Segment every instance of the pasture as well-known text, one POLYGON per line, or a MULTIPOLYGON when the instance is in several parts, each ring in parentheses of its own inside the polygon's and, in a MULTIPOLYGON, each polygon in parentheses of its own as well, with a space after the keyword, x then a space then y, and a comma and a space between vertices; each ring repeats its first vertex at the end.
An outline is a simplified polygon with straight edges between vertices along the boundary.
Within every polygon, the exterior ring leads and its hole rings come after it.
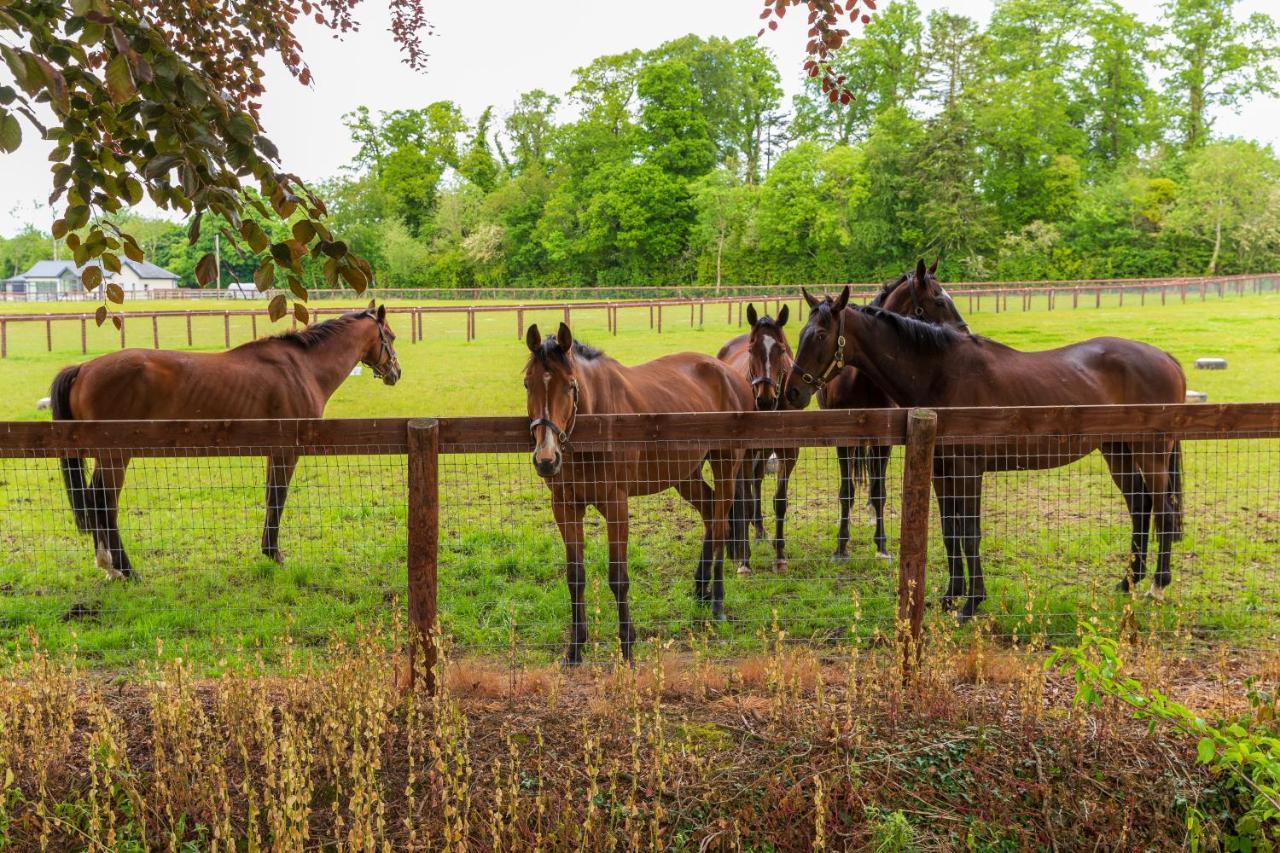
MULTIPOLYGON (((397 618, 405 589, 404 458, 353 454, 302 460, 282 526, 283 569, 258 555, 263 479, 261 459, 135 460, 122 499, 122 529, 143 579, 135 585, 108 581, 96 567, 88 540, 76 534, 52 460, 0 461, 0 507, 6 547, 0 562, 0 638, 12 647, 31 625, 49 650, 75 649, 92 665, 118 669, 153 649, 158 638, 209 672, 255 656, 278 663, 301 649, 324 648, 335 637, 354 639, 397 618)), ((1274 441, 1196 442, 1187 448, 1187 539, 1175 548, 1173 587, 1165 606, 1122 598, 1111 591, 1123 568, 1129 525, 1121 500, 1097 455, 1065 470, 988 476, 985 547, 992 598, 972 630, 1033 643, 1071 635, 1082 617, 1115 624, 1133 606, 1144 628, 1189 641, 1219 637, 1250 645, 1273 643, 1277 616, 1273 573, 1280 542, 1280 461, 1274 441)), ((789 571, 775 576, 764 544, 756 544, 751 577, 727 577, 729 622, 709 627, 689 594, 700 529, 693 512, 672 493, 632 501, 632 599, 643 652, 664 645, 728 656, 759 650, 779 634, 823 645, 855 633, 883 636, 893 630, 896 567, 874 558, 863 495, 855 506, 851 561, 833 562, 837 480, 832 450, 808 449, 793 476, 788 524, 789 571)), ((485 656, 537 662, 558 654, 567 616, 562 550, 543 487, 524 453, 452 455, 441 459, 441 618, 446 632, 459 646, 485 656)), ((1098 335, 1128 336, 1168 349, 1188 368, 1189 386, 1217 402, 1280 400, 1280 296, 1261 295, 1180 304, 1068 309, 969 313, 973 329, 1021 349, 1047 348, 1098 335), (1193 371, 1195 357, 1227 357, 1227 372, 1193 371)), ((521 369, 528 352, 517 338, 511 314, 478 315, 475 341, 466 343, 462 316, 427 317, 424 342, 410 344, 407 328, 398 329, 403 380, 386 389, 365 370, 345 383, 328 406, 328 417, 524 415, 521 369)), ((662 335, 649 329, 647 309, 621 311, 619 335, 609 335, 604 311, 574 312, 574 333, 628 365, 680 349, 713 353, 740 330, 720 307, 690 328, 687 309, 669 311, 662 335)), ((81 360, 78 335, 55 336, 53 352, 46 352, 43 323, 10 327, 9 358, 0 361, 0 420, 48 418, 34 409, 59 367, 81 360)), ((589 657, 604 660, 616 652, 614 604, 605 581, 603 529, 592 514, 587 546, 589 657)), ((193 324, 198 349, 221 349, 222 317, 212 315, 193 324)), ((888 523, 894 551, 902 469, 899 450, 890 468, 888 523)), ((935 599, 943 582, 943 556, 934 521, 927 599, 935 599)), ((175 319, 160 325, 162 346, 185 347, 185 326, 175 319)), ((90 355, 113 350, 114 329, 90 330, 90 355)), ((554 329, 560 313, 528 313, 526 321, 554 329)), ((248 339, 248 319, 237 318, 232 340, 248 339)), ((803 317, 793 309, 792 342, 803 317)), ((772 487, 766 479, 766 526, 772 487)))

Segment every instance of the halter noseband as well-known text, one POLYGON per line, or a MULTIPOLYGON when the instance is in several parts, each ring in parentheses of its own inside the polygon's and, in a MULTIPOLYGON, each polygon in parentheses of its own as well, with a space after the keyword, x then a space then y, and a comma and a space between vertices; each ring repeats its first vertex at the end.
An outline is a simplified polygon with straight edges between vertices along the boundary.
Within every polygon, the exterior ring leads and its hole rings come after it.
POLYGON ((846 339, 843 333, 843 321, 841 315, 837 312, 836 319, 840 333, 837 338, 837 344, 833 358, 826 368, 817 378, 806 372, 802 373, 801 377, 804 382, 819 392, 823 391, 825 384, 830 380, 832 376, 840 372, 845 366, 844 351, 846 344, 846 339))
POLYGON ((530 426, 531 437, 539 426, 553 431, 561 445, 567 449, 570 445, 570 437, 575 425, 579 407, 579 388, 576 378, 572 378, 568 381, 572 398, 572 412, 564 430, 562 429, 550 418, 549 402, 544 399, 544 416, 530 420, 530 426))

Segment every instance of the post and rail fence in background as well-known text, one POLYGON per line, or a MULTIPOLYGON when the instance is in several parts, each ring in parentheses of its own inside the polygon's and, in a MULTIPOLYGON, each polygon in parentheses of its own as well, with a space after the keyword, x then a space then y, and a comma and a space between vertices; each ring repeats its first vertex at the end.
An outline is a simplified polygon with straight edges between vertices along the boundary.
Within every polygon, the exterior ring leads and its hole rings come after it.
MULTIPOLYGON (((410 343, 424 340, 426 317, 462 316, 466 342, 477 339, 477 317, 513 314, 516 338, 524 337, 526 313, 555 312, 572 325, 574 312, 604 312, 609 333, 619 334, 621 312, 648 310, 648 328, 662 333, 666 316, 687 310, 690 328, 705 322, 708 308, 726 311, 727 324, 743 325, 743 308, 748 302, 760 303, 761 311, 777 311, 785 304, 804 308, 798 287, 759 286, 718 294, 692 293, 656 288, 653 297, 603 298, 601 294, 578 300, 576 290, 557 295, 571 301, 547 301, 546 290, 535 292, 542 301, 524 303, 444 305, 394 305, 388 309, 394 316, 408 318, 410 343)), ((1104 298, 1116 297, 1117 306, 1124 306, 1126 294, 1136 295, 1139 304, 1195 301, 1276 292, 1280 287, 1280 273, 1204 278, 948 285, 949 293, 964 313, 1008 312, 1010 297, 1023 312, 1042 304, 1046 310, 1061 310, 1059 299, 1069 292, 1071 309, 1102 307, 1104 298)), ((265 306, 252 308, 182 309, 125 311, 118 334, 121 349, 131 341, 125 330, 150 320, 150 335, 140 343, 134 331, 133 344, 161 348, 161 321, 184 321, 187 347, 194 346, 191 318, 221 318, 221 335, 200 345, 228 347, 258 337, 258 319, 268 322, 265 306), (233 335, 232 320, 249 318, 248 337, 238 328, 233 335)), ((28 324, 43 324, 45 351, 53 352, 55 325, 77 325, 81 353, 89 352, 88 323, 95 321, 92 312, 0 314, 0 358, 9 357, 11 329, 28 324)), ((315 292, 313 298, 351 299, 353 308, 363 298, 452 301, 424 291, 371 291, 359 298, 348 291, 315 292)), ((524 295, 524 290, 475 290, 470 299, 512 300, 524 295)), ((865 305, 878 293, 878 285, 852 285, 852 300, 865 305)), ((335 317, 352 308, 311 308, 312 322, 335 317)), ((838 290, 845 285, 809 285, 814 293, 838 290)))

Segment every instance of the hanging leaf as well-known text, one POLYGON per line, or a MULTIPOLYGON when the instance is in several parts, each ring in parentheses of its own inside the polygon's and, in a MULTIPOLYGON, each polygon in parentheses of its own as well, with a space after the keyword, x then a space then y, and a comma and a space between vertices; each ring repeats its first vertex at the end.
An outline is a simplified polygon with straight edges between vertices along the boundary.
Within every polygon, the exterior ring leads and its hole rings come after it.
POLYGON ((217 261, 214 253, 205 253, 197 263, 195 269, 195 275, 198 284, 203 287, 215 282, 217 275, 217 261))
POLYGON ((305 325, 308 323, 308 316, 309 316, 307 307, 301 303, 294 303, 293 308, 293 315, 299 322, 305 325))
POLYGON ((285 314, 287 309, 287 302, 284 294, 279 294, 270 301, 268 308, 268 316, 272 322, 276 322, 282 318, 285 314))
POLYGON ((123 250, 125 254, 131 261, 138 262, 142 262, 145 256, 143 251, 132 236, 125 234, 123 237, 123 250))
POLYGON ((270 289, 274 285, 275 270, 275 266, 272 260, 269 258, 263 260, 253 274, 254 283, 259 292, 264 292, 270 289))
POLYGON ((249 245, 250 249, 257 254, 264 252, 270 244, 269 238, 259 224, 251 220, 244 220, 241 225, 240 230, 241 235, 249 245))
POLYGON ((316 229, 309 220, 300 220, 293 225, 292 232, 295 240, 302 244, 307 244, 316 236, 316 229))
POLYGON ((78 230, 88 224, 90 216, 90 210, 88 206, 84 204, 77 204, 68 209, 65 217, 66 225, 69 230, 78 230))
POLYGON ((301 280, 297 276, 291 275, 288 278, 289 289, 296 299, 306 301, 308 297, 308 293, 301 280))
POLYGON ((122 54, 117 54, 107 65, 105 74, 108 92, 113 103, 121 104, 133 98, 137 93, 131 70, 127 58, 122 54))
POLYGON ((95 321, 97 326, 101 327, 107 319, 108 313, 108 308, 104 305, 100 305, 95 312, 95 321))
POLYGON ((20 147, 22 139, 22 133, 20 124, 15 116, 5 111, 0 117, 0 151, 7 153, 12 153, 20 147))
POLYGON ((118 255, 108 252, 101 256, 102 263, 105 269, 114 273, 120 273, 123 268, 118 255))
POLYGON ((355 290, 357 294, 362 294, 368 285, 368 280, 363 272, 352 264, 345 264, 340 267, 340 272, 344 280, 355 290))
POLYGON ((81 274, 81 279, 82 285, 86 291, 92 291, 98 287, 102 281, 102 271, 100 267, 94 266, 90 266, 85 268, 81 274))
POLYGON ((118 315, 112 315, 111 318, 113 324, 117 330, 121 330, 123 326, 123 319, 118 315))
POLYGON ((122 304, 124 300, 124 289, 117 283, 111 282, 106 285, 106 296, 108 301, 119 304, 122 304))

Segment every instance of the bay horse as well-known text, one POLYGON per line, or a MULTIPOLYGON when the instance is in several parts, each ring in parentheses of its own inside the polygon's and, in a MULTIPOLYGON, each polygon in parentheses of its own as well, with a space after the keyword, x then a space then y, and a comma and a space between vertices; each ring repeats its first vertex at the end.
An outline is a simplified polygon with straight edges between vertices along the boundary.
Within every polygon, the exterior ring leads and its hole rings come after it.
POLYGON ((535 470, 550 489, 554 518, 565 545, 567 582, 571 607, 571 630, 564 661, 567 666, 579 665, 587 636, 583 521, 587 506, 594 506, 605 520, 608 540, 608 580, 617 605, 621 654, 630 663, 636 634, 629 610, 628 542, 630 497, 654 494, 673 488, 699 512, 705 526, 702 547, 695 575, 695 596, 700 603, 710 604, 714 618, 724 619, 723 563, 735 488, 744 451, 667 448, 653 445, 581 453, 571 451, 572 432, 579 415, 602 414, 750 411, 752 404, 751 390, 745 379, 714 358, 698 353, 677 353, 627 368, 598 350, 574 339, 570 328, 562 322, 555 336, 543 339, 536 325, 530 327, 525 338, 530 354, 524 373, 535 470), (709 461, 714 483, 708 485, 702 475, 703 461, 709 461))
MULTIPOLYGON (((753 304, 748 304, 746 313, 751 330, 728 341, 717 354, 718 358, 747 380, 753 393, 756 411, 772 411, 785 408, 781 391, 791 365, 792 353, 783 328, 789 318, 789 307, 783 304, 776 318, 758 314, 753 304)), ((741 576, 750 573, 747 527, 754 524, 758 541, 766 538, 761 510, 761 487, 769 451, 750 450, 744 463, 745 472, 739 487, 744 492, 738 505, 744 508, 745 517, 734 532, 739 561, 737 571, 741 576)), ((788 484, 790 475, 796 464, 799 452, 797 448, 781 448, 773 451, 778 460, 777 477, 774 499, 775 525, 775 572, 784 572, 787 567, 785 552, 785 518, 788 506, 788 484)))
MULTIPOLYGON (((402 373, 394 347, 395 336, 386 319, 385 307, 371 302, 367 309, 348 313, 299 331, 256 340, 218 354, 138 349, 124 349, 60 371, 51 385, 51 407, 54 420, 128 420, 320 418, 328 400, 359 362, 365 364, 387 385, 395 385, 402 373)), ((124 549, 118 524, 118 499, 131 457, 125 450, 96 456, 92 480, 87 486, 83 457, 60 458, 61 472, 78 531, 93 534, 97 563, 111 577, 133 577, 135 571, 124 549)), ((278 563, 284 562, 278 547, 279 525, 298 455, 284 448, 272 451, 267 460, 266 515, 261 543, 262 554, 278 563)))
MULTIPOLYGON (((846 362, 865 374, 898 405, 915 407, 1032 406, 1119 404, 1175 404, 1185 401, 1185 374, 1172 355, 1144 343, 1105 336, 1046 351, 1024 353, 988 339, 870 307, 848 307, 848 287, 836 298, 817 299, 805 293, 811 312, 800 338, 785 394, 792 407, 801 408, 837 363, 846 362)), ((1086 436, 992 439, 976 445, 941 445, 935 455, 933 479, 951 575, 942 606, 960 606, 959 618, 970 619, 987 597, 980 557, 982 477, 985 472, 1062 467, 1099 448, 1128 507, 1132 521, 1131 556, 1119 588, 1127 593, 1145 577, 1151 521, 1154 515, 1157 565, 1150 593, 1158 598, 1171 580, 1171 546, 1182 534, 1181 450, 1177 440, 1154 435, 1137 441, 1086 436), (965 560, 970 574, 965 589, 965 560)))
MULTIPOLYGON (((873 540, 878 558, 890 559, 884 525, 884 510, 887 498, 886 477, 892 446, 864 443, 854 446, 841 446, 836 448, 840 479, 839 496, 839 523, 834 558, 843 560, 848 558, 850 511, 859 483, 867 482, 869 502, 875 518, 873 540)), ((936 277, 938 259, 927 269, 923 260, 919 260, 915 269, 885 283, 869 305, 891 312, 966 331, 968 327, 951 297, 936 277)), ((821 409, 862 409, 895 407, 894 403, 884 391, 856 368, 845 365, 816 394, 821 409)))

